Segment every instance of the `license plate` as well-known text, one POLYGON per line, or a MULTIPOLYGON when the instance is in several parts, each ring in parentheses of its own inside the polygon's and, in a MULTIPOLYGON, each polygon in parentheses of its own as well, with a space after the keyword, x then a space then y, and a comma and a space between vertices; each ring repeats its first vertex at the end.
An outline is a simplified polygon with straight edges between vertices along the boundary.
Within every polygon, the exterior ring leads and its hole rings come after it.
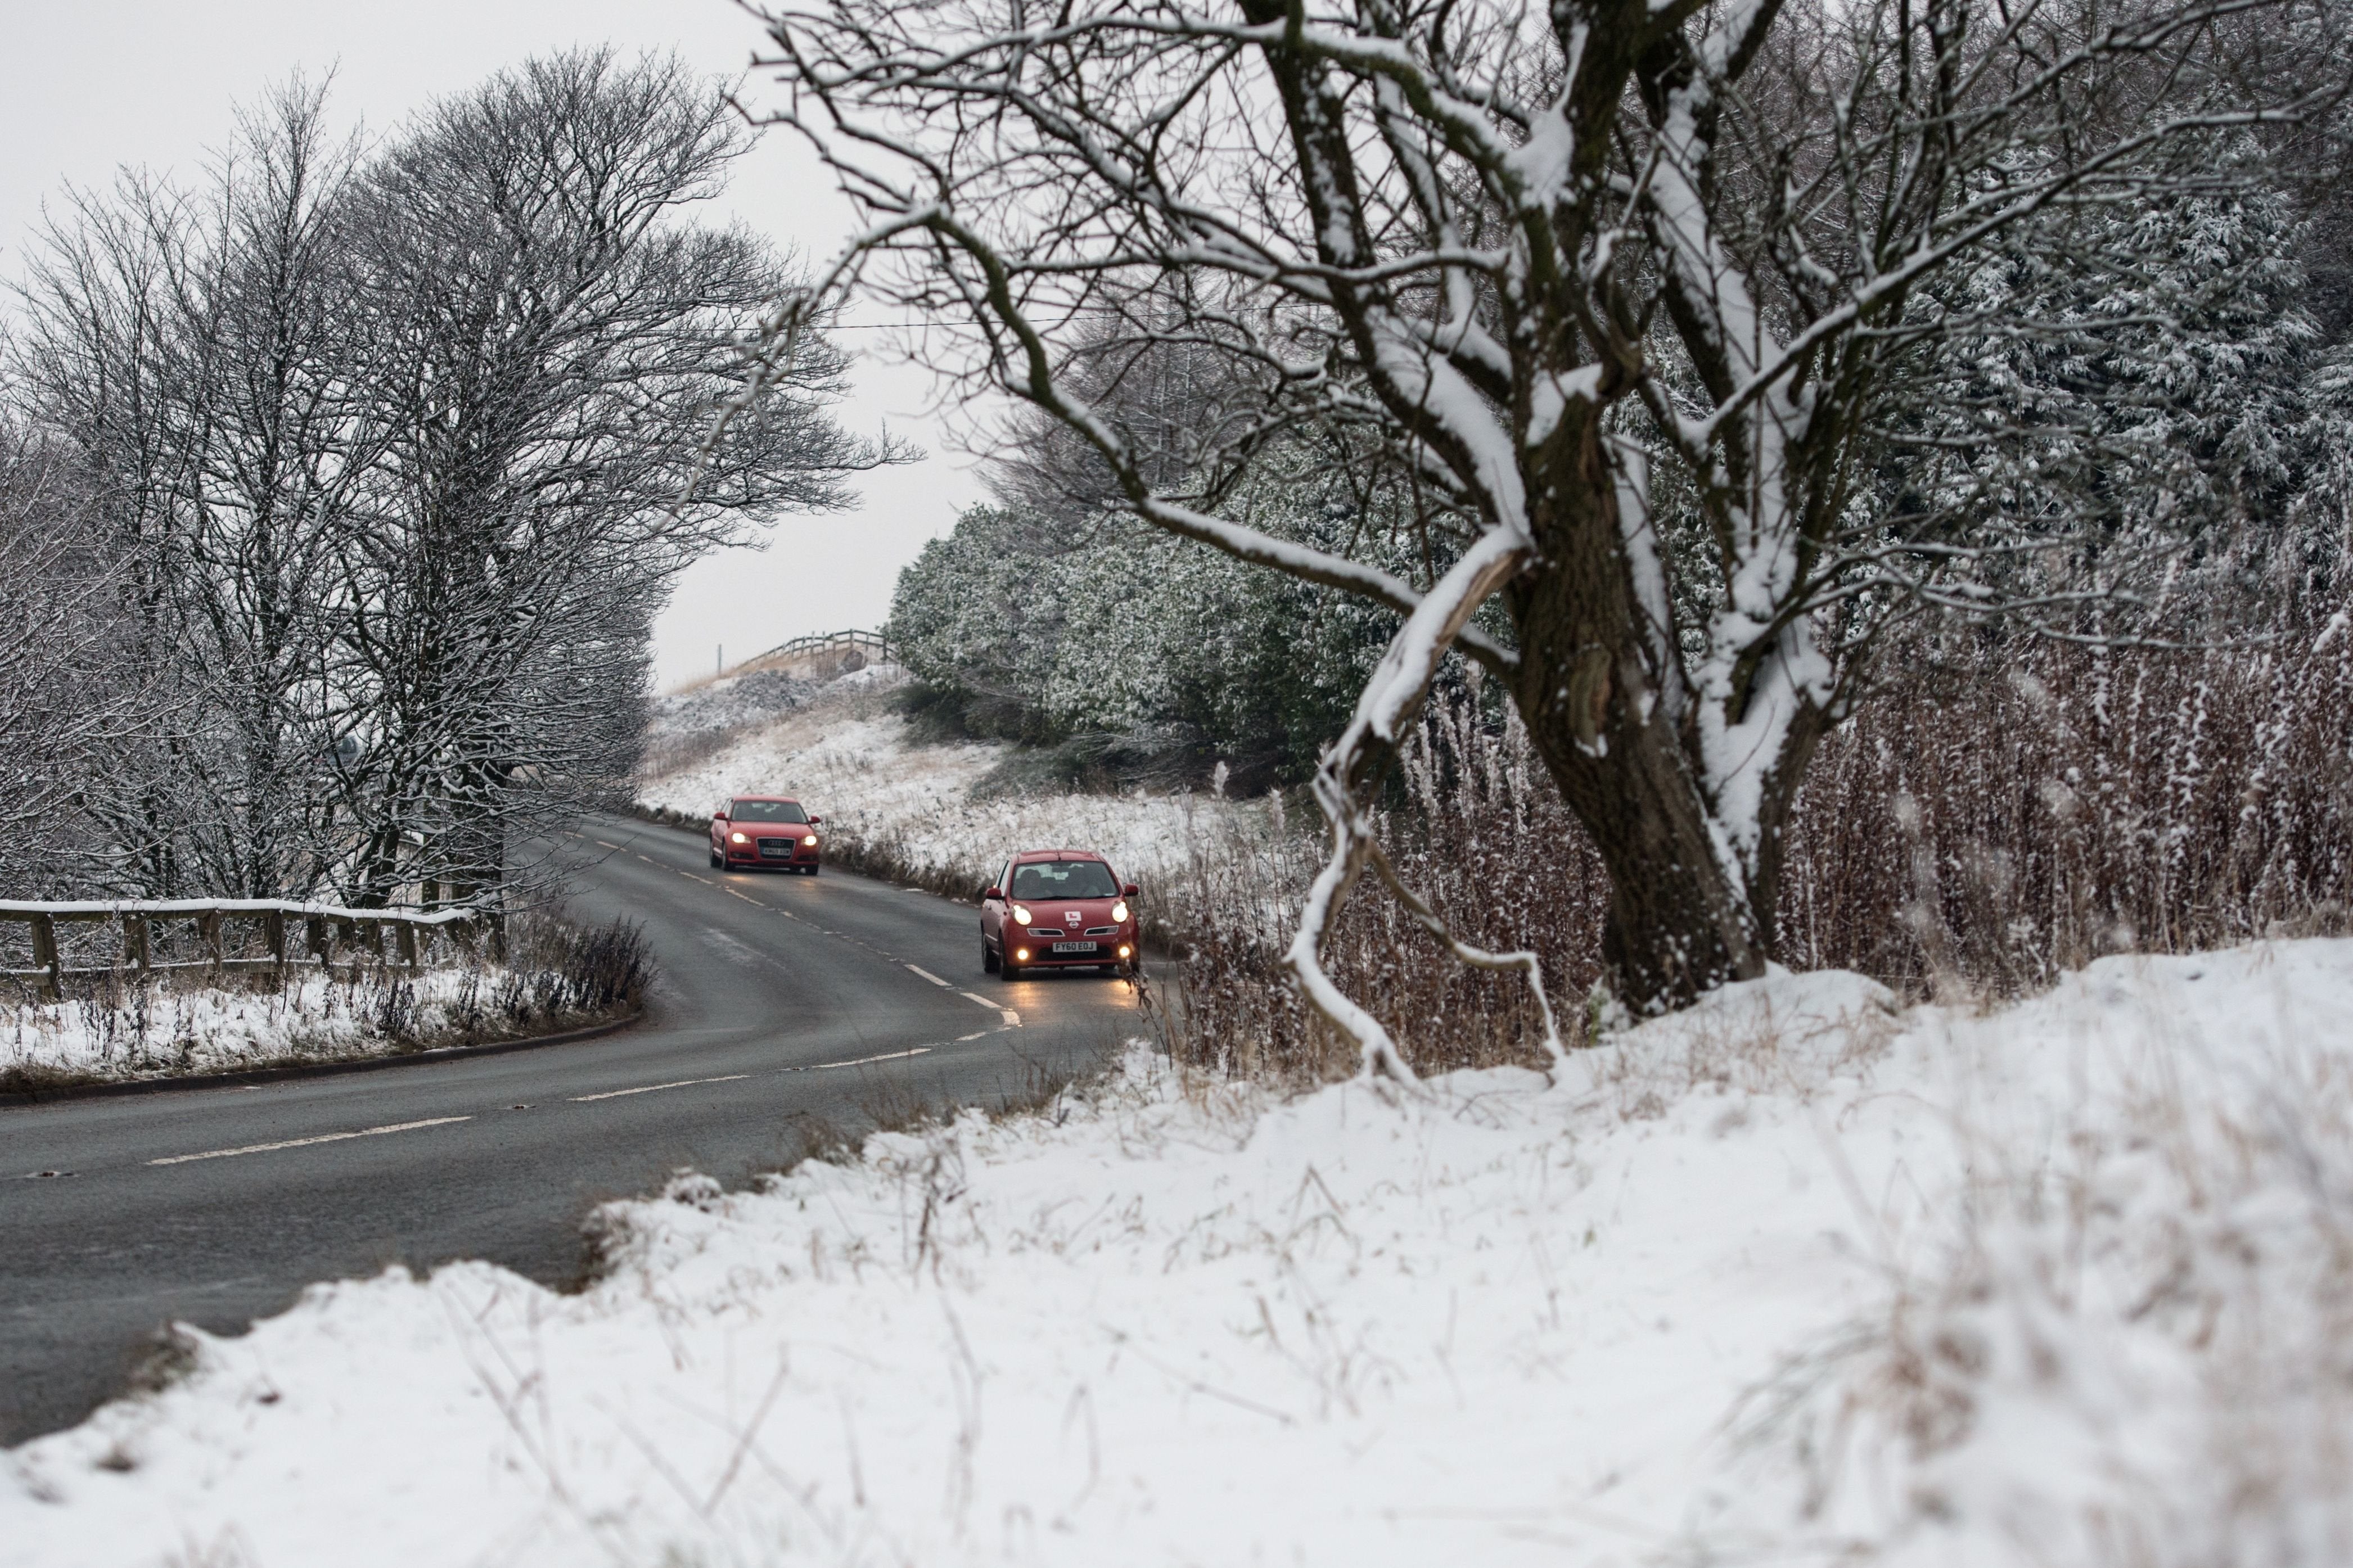
POLYGON ((763 845, 758 852, 764 858, 789 858, 793 851, 789 846, 781 846, 774 847, 763 845))
POLYGON ((1057 953, 1077 953, 1082 952, 1092 953, 1095 952, 1097 944, 1092 942, 1058 942, 1052 944, 1051 951, 1057 953))

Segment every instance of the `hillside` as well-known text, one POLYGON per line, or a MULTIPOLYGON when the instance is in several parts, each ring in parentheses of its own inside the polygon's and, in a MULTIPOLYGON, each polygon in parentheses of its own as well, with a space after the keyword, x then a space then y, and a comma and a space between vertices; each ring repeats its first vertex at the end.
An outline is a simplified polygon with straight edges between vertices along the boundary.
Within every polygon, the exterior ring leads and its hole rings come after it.
POLYGON ((983 885, 1005 853, 1027 847, 1087 847, 1104 854, 1124 878, 1165 884, 1204 854, 1220 853, 1273 830, 1266 806, 1190 794, 1099 794, 997 785, 1016 749, 1001 742, 922 743, 888 699, 907 679, 896 665, 876 665, 820 683, 753 674, 659 700, 638 796, 644 806, 701 821, 733 793, 790 793, 822 818, 830 859, 968 895, 983 885))

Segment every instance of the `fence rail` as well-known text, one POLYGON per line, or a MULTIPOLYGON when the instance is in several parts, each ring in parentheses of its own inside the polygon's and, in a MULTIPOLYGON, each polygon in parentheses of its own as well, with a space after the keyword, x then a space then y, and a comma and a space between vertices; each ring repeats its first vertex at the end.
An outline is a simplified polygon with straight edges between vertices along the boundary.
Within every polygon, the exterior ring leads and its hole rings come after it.
POLYGON ((892 650, 887 634, 860 630, 849 630, 832 633, 804 635, 754 657, 740 668, 746 669, 828 653, 855 651, 872 654, 877 662, 889 662, 892 650))
POLYGON ((283 972, 296 963, 288 940, 290 922, 301 921, 307 959, 332 966, 339 953, 385 960, 385 933, 393 933, 395 958, 406 968, 420 968, 436 933, 445 933, 468 949, 484 941, 495 951, 501 943, 502 928, 496 913, 472 909, 435 910, 371 909, 274 900, 170 900, 51 901, 0 900, 0 922, 28 926, 34 968, 0 971, 0 978, 35 981, 41 1000, 60 1001, 66 975, 111 973, 126 965, 142 976, 162 970, 198 968, 217 975, 228 970, 273 968, 283 972), (104 966, 67 966, 62 961, 57 928, 72 923, 118 923, 121 928, 122 961, 104 966), (155 961, 151 926, 173 921, 194 923, 205 957, 183 962, 155 961), (223 927, 231 920, 259 921, 269 955, 259 957, 230 956, 223 927))

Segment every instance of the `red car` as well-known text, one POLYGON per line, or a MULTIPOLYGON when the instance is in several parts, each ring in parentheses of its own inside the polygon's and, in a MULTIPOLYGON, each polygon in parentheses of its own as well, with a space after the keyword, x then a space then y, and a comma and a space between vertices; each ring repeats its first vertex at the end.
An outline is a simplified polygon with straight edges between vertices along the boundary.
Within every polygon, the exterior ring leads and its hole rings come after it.
POLYGON ((1029 969, 1095 966, 1133 974, 1138 967, 1138 924, 1129 901, 1138 897, 1135 885, 1120 883, 1103 857, 1085 850, 1030 850, 1011 856, 994 884, 982 892, 983 968, 1009 981, 1029 969))
POLYGON ((739 796, 723 805, 713 816, 710 832, 710 864, 716 868, 739 869, 774 868, 818 875, 819 870, 818 837, 815 830, 822 819, 807 814, 800 803, 788 796, 739 796))

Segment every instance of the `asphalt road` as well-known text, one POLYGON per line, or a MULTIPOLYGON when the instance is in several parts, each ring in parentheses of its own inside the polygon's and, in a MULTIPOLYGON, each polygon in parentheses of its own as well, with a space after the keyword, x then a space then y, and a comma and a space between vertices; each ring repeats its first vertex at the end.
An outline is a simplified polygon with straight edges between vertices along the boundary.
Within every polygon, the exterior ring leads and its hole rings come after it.
POLYGON ((581 847, 603 857, 582 874, 572 908, 586 919, 626 913, 645 922, 663 971, 644 1022, 617 1036, 518 1052, 276 1083, 0 1108, 0 1446, 71 1425, 116 1393, 169 1321, 228 1333, 286 1308, 307 1283, 462 1258, 491 1259, 554 1287, 578 1281, 587 1264, 578 1222, 600 1200, 646 1192, 687 1165, 733 1184, 790 1161, 808 1115, 855 1127, 869 1109, 915 1095, 934 1103, 990 1103, 1024 1093, 1040 1073, 1081 1068, 1136 1028, 1136 997, 1127 983, 1084 972, 1003 982, 983 973, 973 908, 828 869, 821 877, 712 872, 697 837, 618 818, 585 825, 581 847))

